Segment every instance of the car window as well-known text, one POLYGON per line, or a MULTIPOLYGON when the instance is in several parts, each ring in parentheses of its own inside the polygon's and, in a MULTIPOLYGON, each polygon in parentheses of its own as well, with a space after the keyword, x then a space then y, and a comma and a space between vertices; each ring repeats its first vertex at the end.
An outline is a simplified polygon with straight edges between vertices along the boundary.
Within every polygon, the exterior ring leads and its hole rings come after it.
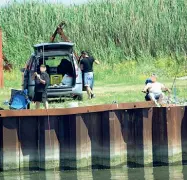
POLYGON ((50 67, 58 67, 56 66, 60 65, 61 61, 66 60, 70 61, 70 60, 69 56, 61 56, 59 57, 50 57, 46 60, 45 61, 46 65, 48 65, 50 67))

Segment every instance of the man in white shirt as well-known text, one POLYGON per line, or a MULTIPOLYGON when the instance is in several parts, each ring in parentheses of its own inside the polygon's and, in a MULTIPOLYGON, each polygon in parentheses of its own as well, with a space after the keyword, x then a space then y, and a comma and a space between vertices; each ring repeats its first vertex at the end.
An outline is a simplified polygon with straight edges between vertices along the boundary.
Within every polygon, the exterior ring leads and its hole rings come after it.
POLYGON ((170 94, 170 90, 167 88, 162 84, 158 82, 157 81, 157 80, 156 76, 151 76, 151 79, 152 83, 148 83, 144 88, 142 92, 145 92, 145 94, 148 90, 148 96, 150 99, 150 100, 154 101, 156 105, 160 105, 157 102, 157 100, 161 99, 164 95, 163 91, 168 91, 170 94))

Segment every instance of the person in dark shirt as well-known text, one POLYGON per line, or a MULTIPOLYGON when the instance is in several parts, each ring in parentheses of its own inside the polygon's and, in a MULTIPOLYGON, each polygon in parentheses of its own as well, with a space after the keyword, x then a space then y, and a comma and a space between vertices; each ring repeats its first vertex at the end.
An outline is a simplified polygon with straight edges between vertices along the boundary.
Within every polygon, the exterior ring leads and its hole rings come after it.
POLYGON ((70 61, 66 59, 62 59, 60 63, 57 68, 58 74, 62 74, 64 76, 66 74, 71 77, 73 77, 73 69, 72 65, 70 61))
POLYGON ((93 57, 89 56, 87 52, 83 51, 81 53, 82 60, 81 58, 80 65, 81 69, 83 73, 84 83, 84 87, 85 85, 87 92, 89 100, 90 99, 95 97, 93 91, 94 74, 93 73, 93 63, 100 64, 99 61, 94 59, 93 57))
POLYGON ((46 72, 46 66, 42 64, 40 67, 40 73, 35 72, 33 77, 35 80, 35 92, 34 96, 33 101, 36 102, 36 109, 39 109, 40 107, 40 105, 41 101, 44 105, 45 109, 48 109, 47 93, 47 89, 49 84, 49 76, 46 72))

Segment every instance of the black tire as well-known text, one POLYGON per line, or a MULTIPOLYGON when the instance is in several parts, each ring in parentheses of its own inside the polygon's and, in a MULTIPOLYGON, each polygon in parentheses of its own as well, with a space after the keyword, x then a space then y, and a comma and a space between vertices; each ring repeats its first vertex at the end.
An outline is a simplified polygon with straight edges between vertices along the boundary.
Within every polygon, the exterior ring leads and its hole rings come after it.
POLYGON ((82 95, 77 95, 73 96, 74 101, 75 100, 82 101, 83 99, 83 95, 81 94, 82 95))

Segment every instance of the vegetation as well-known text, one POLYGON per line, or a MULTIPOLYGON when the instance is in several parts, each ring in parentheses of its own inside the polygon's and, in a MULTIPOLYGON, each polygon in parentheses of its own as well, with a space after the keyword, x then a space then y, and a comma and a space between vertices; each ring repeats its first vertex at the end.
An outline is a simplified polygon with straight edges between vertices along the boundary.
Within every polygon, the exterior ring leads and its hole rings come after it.
POLYGON ((98 0, 87 4, 67 7, 61 4, 49 4, 36 1, 29 1, 21 4, 15 1, 4 7, 0 8, 0 24, 3 30, 3 48, 4 52, 8 58, 17 65, 22 65, 28 57, 32 51, 32 44, 43 42, 48 42, 52 33, 57 25, 63 20, 67 21, 66 33, 72 41, 76 43, 76 47, 77 51, 84 49, 90 50, 94 56, 109 64, 113 64, 117 62, 122 62, 126 60, 135 60, 141 62, 153 58, 157 59, 161 57, 171 57, 179 62, 184 60, 184 58, 176 58, 186 56, 187 32, 186 31, 187 21, 186 15, 187 13, 187 4, 185 0, 152 0, 148 1, 144 0, 120 0, 116 1, 108 0, 98 0))

